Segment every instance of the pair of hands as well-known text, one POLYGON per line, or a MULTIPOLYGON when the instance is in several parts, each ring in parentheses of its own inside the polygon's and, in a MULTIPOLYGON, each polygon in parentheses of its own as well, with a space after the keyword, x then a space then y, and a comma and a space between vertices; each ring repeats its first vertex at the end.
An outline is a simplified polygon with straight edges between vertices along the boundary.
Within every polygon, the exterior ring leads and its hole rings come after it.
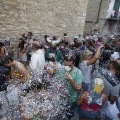
POLYGON ((72 80, 72 77, 69 72, 66 72, 65 77, 66 80, 68 81, 72 80))
POLYGON ((56 71, 56 66, 53 70, 47 69, 47 72, 53 75, 56 71))

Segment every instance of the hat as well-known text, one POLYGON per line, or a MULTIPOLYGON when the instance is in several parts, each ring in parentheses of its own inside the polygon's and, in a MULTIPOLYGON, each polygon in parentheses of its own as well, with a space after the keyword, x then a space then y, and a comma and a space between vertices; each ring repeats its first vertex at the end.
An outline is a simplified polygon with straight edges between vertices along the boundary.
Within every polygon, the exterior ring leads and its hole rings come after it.
POLYGON ((100 78, 95 78, 94 83, 94 92, 98 93, 99 94, 103 91, 104 87, 104 81, 100 78))
POLYGON ((112 59, 116 60, 120 57, 119 56, 118 52, 114 52, 111 56, 112 59))

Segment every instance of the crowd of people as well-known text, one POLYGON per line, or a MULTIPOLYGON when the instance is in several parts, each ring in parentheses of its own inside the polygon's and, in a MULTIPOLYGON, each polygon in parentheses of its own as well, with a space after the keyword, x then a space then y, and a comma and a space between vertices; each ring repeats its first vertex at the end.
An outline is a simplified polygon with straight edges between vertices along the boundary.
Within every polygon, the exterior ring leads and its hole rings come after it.
POLYGON ((51 37, 45 34, 44 39, 37 39, 34 37, 32 32, 28 32, 28 34, 22 34, 18 44, 17 49, 13 46, 11 45, 10 38, 4 41, 0 40, 0 119, 11 120, 28 120, 32 119, 41 120, 86 120, 99 120, 103 119, 108 120, 120 120, 120 35, 116 34, 112 35, 106 35, 95 30, 94 34, 90 34, 74 36, 72 41, 65 32, 61 38, 55 36, 51 37), (15 59, 14 54, 16 50, 18 50, 18 59, 15 59))

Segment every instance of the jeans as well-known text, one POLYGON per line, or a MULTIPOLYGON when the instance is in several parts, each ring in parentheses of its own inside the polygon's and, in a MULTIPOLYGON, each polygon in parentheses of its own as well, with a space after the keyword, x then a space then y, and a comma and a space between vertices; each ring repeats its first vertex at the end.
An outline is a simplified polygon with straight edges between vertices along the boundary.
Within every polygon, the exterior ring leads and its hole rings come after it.
POLYGON ((27 57, 27 61, 30 61, 31 57, 30 53, 28 52, 26 53, 27 57))
POLYGON ((74 113, 75 109, 77 106, 76 102, 73 102, 69 104, 66 106, 66 116, 68 119, 69 120, 74 116, 74 113))
POLYGON ((91 120, 95 120, 97 116, 97 112, 89 111, 83 110, 81 107, 79 110, 79 117, 82 118, 89 118, 91 120))

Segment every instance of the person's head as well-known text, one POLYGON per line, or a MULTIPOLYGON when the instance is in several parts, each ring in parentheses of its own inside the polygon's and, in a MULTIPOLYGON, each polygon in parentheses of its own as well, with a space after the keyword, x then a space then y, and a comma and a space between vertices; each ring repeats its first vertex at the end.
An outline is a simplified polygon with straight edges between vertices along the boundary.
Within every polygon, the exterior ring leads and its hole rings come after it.
POLYGON ((81 55, 80 62, 82 62, 82 61, 91 59, 93 56, 93 52, 89 51, 91 50, 86 50, 84 51, 83 51, 81 55))
POLYGON ((55 36, 53 36, 53 40, 57 40, 57 37, 55 36))
POLYGON ((67 41, 68 40, 67 33, 64 33, 63 36, 63 41, 67 41))
POLYGON ((24 45, 25 43, 25 39, 24 38, 20 38, 19 40, 19 44, 20 44, 24 45))
POLYGON ((75 47, 78 48, 82 47, 83 43, 81 40, 77 40, 75 43, 75 47))
POLYGON ((106 50, 113 50, 110 46, 109 44, 106 44, 104 45, 106 50))
POLYGON ((50 37, 48 35, 44 35, 44 37, 45 40, 48 38, 46 37, 50 37))
POLYGON ((32 51, 34 52, 40 49, 40 43, 38 41, 34 41, 32 44, 32 51))
POLYGON ((23 49, 24 48, 25 40, 24 38, 20 38, 19 41, 18 48, 23 49))
POLYGON ((95 78, 94 81, 94 87, 93 85, 94 89, 93 87, 95 93, 100 94, 101 94, 104 88, 104 81, 100 78, 95 78))
POLYGON ((79 36, 78 34, 79 38, 83 35, 79 34, 79 36))
POLYGON ((66 37, 67 35, 67 33, 64 33, 63 36, 66 37))
POLYGON ((50 48, 51 51, 55 52, 57 50, 57 46, 55 45, 51 45, 50 48))
POLYGON ((98 28, 94 28, 94 32, 98 32, 98 28))
POLYGON ((54 53, 50 53, 48 56, 48 61, 55 62, 55 54, 54 53))
POLYGON ((87 40, 85 43, 86 47, 89 48, 92 46, 93 47, 94 46, 92 42, 93 41, 87 40))
POLYGON ((28 37, 32 38, 33 34, 32 32, 28 32, 28 37))
POLYGON ((72 50, 70 50, 66 52, 65 55, 64 60, 65 70, 67 71, 71 71, 74 67, 75 62, 76 58, 75 52, 72 50))
POLYGON ((14 61, 12 58, 12 57, 6 55, 5 54, 1 60, 0 59, 1 64, 7 66, 11 66, 13 61, 14 61))
POLYGON ((106 62, 106 61, 110 61, 111 56, 112 52, 111 50, 103 50, 102 54, 101 52, 100 60, 106 62))
POLYGON ((79 37, 78 36, 74 36, 74 41, 73 39, 74 43, 75 45, 76 43, 79 39, 79 37))
POLYGON ((118 41, 114 40, 111 42, 111 46, 113 49, 116 48, 117 44, 117 42, 118 41))
POLYGON ((1 39, 0 42, 0 48, 4 46, 4 43, 1 39))
POLYGON ((59 43, 60 48, 64 49, 65 47, 65 41, 63 41, 59 43))
POLYGON ((85 41, 83 41, 83 45, 85 45, 85 41))
POLYGON ((110 71, 118 77, 119 75, 120 77, 120 65, 118 61, 111 61, 108 69, 110 70, 108 71, 110 71))
POLYGON ((60 44, 61 48, 63 48, 63 49, 68 47, 68 41, 62 41, 60 44))
POLYGON ((24 32, 22 35, 23 38, 27 36, 26 35, 24 32))
POLYGON ((98 37, 98 41, 101 42, 102 42, 103 38, 101 34, 99 34, 98 37))

